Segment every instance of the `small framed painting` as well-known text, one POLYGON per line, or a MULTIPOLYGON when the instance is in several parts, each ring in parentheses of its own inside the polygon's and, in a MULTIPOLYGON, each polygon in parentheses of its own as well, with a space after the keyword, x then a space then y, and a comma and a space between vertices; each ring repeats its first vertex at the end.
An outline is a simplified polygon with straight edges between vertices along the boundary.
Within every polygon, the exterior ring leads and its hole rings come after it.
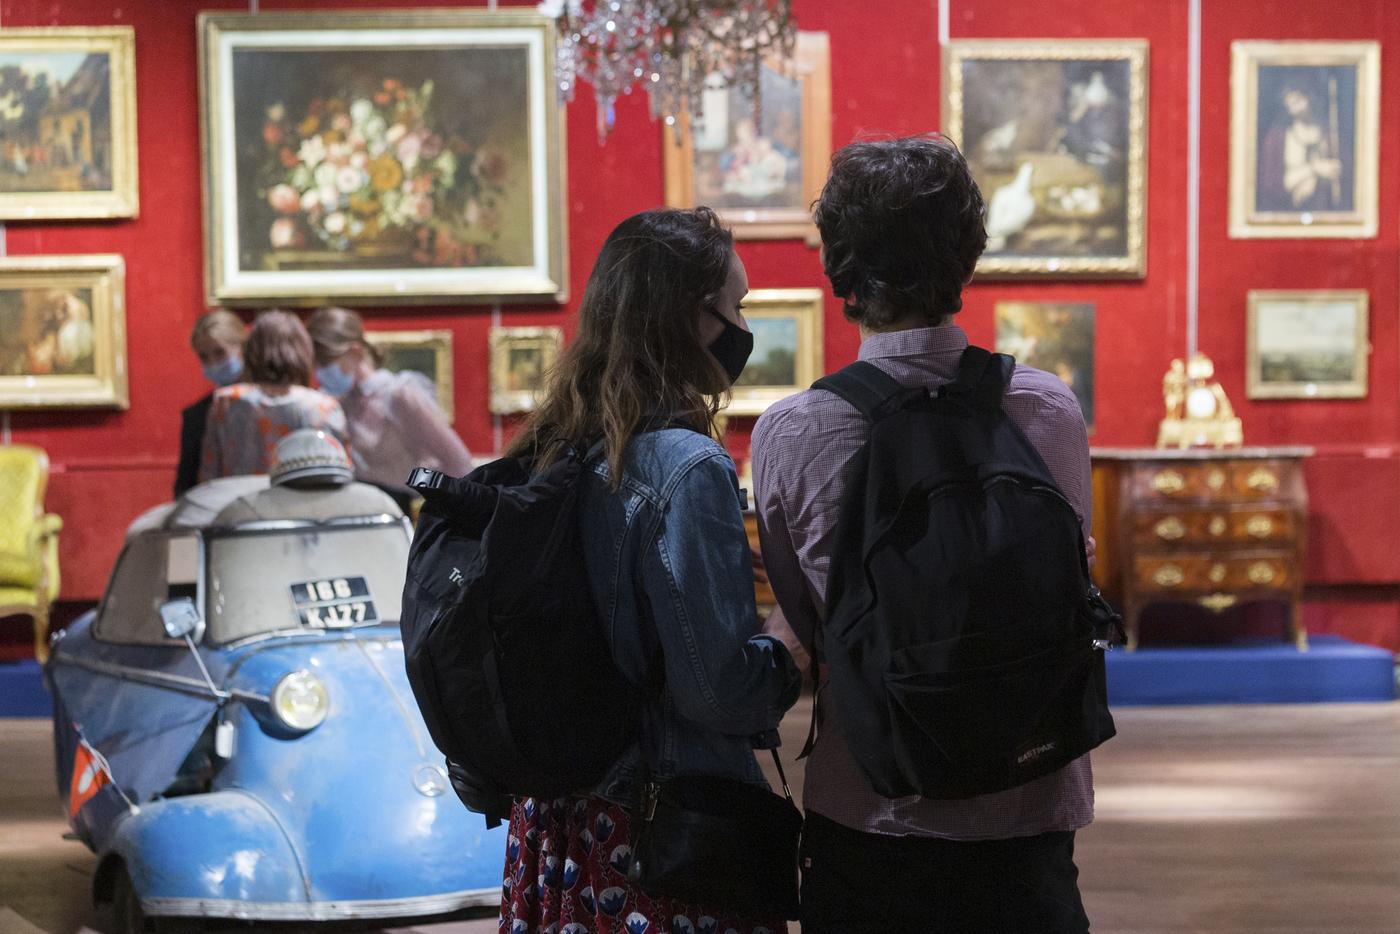
POLYGON ((490 334, 490 411, 494 414, 514 414, 534 411, 538 394, 544 390, 547 374, 558 358, 563 346, 563 331, 557 327, 492 327, 490 334))
POLYGON ((1232 43, 1230 182, 1230 236, 1236 238, 1369 238, 1377 235, 1378 211, 1379 43, 1371 41, 1331 42, 1273 42, 1241 41, 1232 43))
POLYGON ((200 93, 204 159, 206 288, 210 302, 228 305, 400 303, 561 299, 565 291, 565 222, 560 147, 562 113, 553 91, 555 24, 531 10, 424 9, 380 12, 201 14, 199 18, 200 93))
POLYGON ((124 262, 118 255, 54 256, 0 258, 0 409, 113 408, 128 408, 124 304, 124 262))
POLYGON ((738 239, 804 238, 811 246, 820 242, 810 212, 825 180, 831 156, 830 50, 827 33, 799 32, 792 61, 770 61, 761 68, 758 109, 734 87, 712 87, 703 94, 703 111, 692 120, 682 116, 678 128, 663 127, 666 202, 669 206, 687 208, 702 204, 713 207, 738 239))
POLYGON ((133 27, 123 27, 7 28, 0 32, 0 220, 133 218, 139 212, 133 27))
POLYGON ((452 349, 452 332, 448 330, 392 331, 367 330, 364 335, 380 356, 380 366, 394 372, 412 371, 421 374, 433 385, 436 400, 450 422, 455 421, 452 349))
POLYGON ((998 302, 995 307, 996 351, 1014 356, 1018 363, 1046 371, 1060 378, 1075 393, 1089 431, 1094 428, 1095 334, 1095 305, 1086 303, 998 302))
POLYGON ((1368 395, 1368 362, 1370 350, 1368 323, 1368 293, 1363 290, 1316 291, 1312 290, 1276 291, 1253 290, 1248 293, 1246 392, 1250 399, 1360 399, 1368 395))
POLYGON ((982 277, 1142 278, 1146 269, 1146 154, 1148 82, 1148 46, 1146 40, 962 40, 945 47, 944 133, 962 149, 987 204, 986 225, 989 242, 976 270, 982 277))
POLYGON ((754 336, 754 349, 742 374, 732 388, 732 399, 723 414, 745 416, 759 415, 773 403, 807 388, 824 374, 823 311, 823 292, 818 289, 760 289, 750 291, 743 301, 743 313, 754 336))

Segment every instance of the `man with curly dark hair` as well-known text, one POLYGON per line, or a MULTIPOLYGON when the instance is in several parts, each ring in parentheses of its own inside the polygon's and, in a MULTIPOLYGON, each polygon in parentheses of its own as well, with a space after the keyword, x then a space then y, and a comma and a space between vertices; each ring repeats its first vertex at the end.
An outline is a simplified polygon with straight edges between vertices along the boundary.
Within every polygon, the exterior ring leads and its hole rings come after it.
MULTIPOLYGON (((1087 754, 1051 774, 1006 791, 965 799, 885 798, 876 793, 849 750, 837 704, 824 702, 806 773, 802 897, 804 934, 935 931, 1055 934, 1088 931, 1073 860, 1074 833, 1092 820, 1092 778, 1087 754)), ((960 151, 942 136, 855 142, 838 151, 815 211, 827 278, 862 338, 859 356, 907 386, 937 388, 954 378, 968 338, 953 318, 962 307, 962 293, 987 242, 984 201, 960 151)), ((771 406, 753 430, 753 465, 763 558, 781 613, 806 650, 815 653, 824 613, 828 570, 837 547, 836 526, 848 468, 869 435, 869 423, 852 405, 830 392, 810 389, 771 406)), ((1018 365, 1002 401, 1007 414, 1026 434, 1078 515, 1087 538, 1090 518, 1089 461, 1085 423, 1073 393, 1051 374, 1018 365)))

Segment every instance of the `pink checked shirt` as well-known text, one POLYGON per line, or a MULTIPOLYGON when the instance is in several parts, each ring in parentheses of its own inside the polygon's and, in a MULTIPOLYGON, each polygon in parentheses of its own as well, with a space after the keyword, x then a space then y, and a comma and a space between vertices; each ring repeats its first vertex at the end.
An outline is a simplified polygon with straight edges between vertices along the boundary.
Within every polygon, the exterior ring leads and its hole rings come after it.
MULTIPOLYGON (((867 436, 868 424, 854 407, 830 392, 808 390, 773 405, 756 423, 752 439, 754 483, 763 557, 772 588, 790 625, 809 652, 824 612, 824 596, 845 469, 867 436)), ((806 808, 850 828, 863 832, 970 840, 997 839, 1079 829, 1093 820, 1093 789, 1089 756, 1082 757, 1058 772, 1011 790, 970 799, 941 801, 912 797, 885 799, 872 790, 848 750, 835 704, 823 703, 818 740, 807 762, 804 799, 806 808)), ((1090 523, 1090 465, 1085 424, 1075 396, 1059 379, 1045 372, 1018 365, 1004 400, 1004 409, 1028 437, 1079 516, 1087 537, 1090 523)), ((904 384, 935 387, 953 379, 968 339, 957 325, 873 334, 863 341, 859 355, 904 384)))

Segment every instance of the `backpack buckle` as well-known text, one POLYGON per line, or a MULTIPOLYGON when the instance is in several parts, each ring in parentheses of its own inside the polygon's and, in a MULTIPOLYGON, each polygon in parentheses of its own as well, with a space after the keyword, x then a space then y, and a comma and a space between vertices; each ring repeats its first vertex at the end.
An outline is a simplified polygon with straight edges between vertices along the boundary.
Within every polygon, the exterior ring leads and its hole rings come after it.
POLYGON ((416 467, 410 474, 406 485, 416 490, 433 490, 441 488, 445 481, 444 475, 439 471, 424 467, 416 467))

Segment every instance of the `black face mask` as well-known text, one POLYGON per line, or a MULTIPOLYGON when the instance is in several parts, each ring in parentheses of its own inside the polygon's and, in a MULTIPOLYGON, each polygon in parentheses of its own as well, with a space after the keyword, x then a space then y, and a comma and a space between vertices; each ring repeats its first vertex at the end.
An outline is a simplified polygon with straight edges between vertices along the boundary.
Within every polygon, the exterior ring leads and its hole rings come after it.
POLYGON ((752 333, 739 326, 715 310, 709 308, 705 309, 724 324, 724 331, 708 346, 708 350, 722 366, 729 378, 731 385, 736 382, 742 373, 753 350, 754 338, 752 333))

